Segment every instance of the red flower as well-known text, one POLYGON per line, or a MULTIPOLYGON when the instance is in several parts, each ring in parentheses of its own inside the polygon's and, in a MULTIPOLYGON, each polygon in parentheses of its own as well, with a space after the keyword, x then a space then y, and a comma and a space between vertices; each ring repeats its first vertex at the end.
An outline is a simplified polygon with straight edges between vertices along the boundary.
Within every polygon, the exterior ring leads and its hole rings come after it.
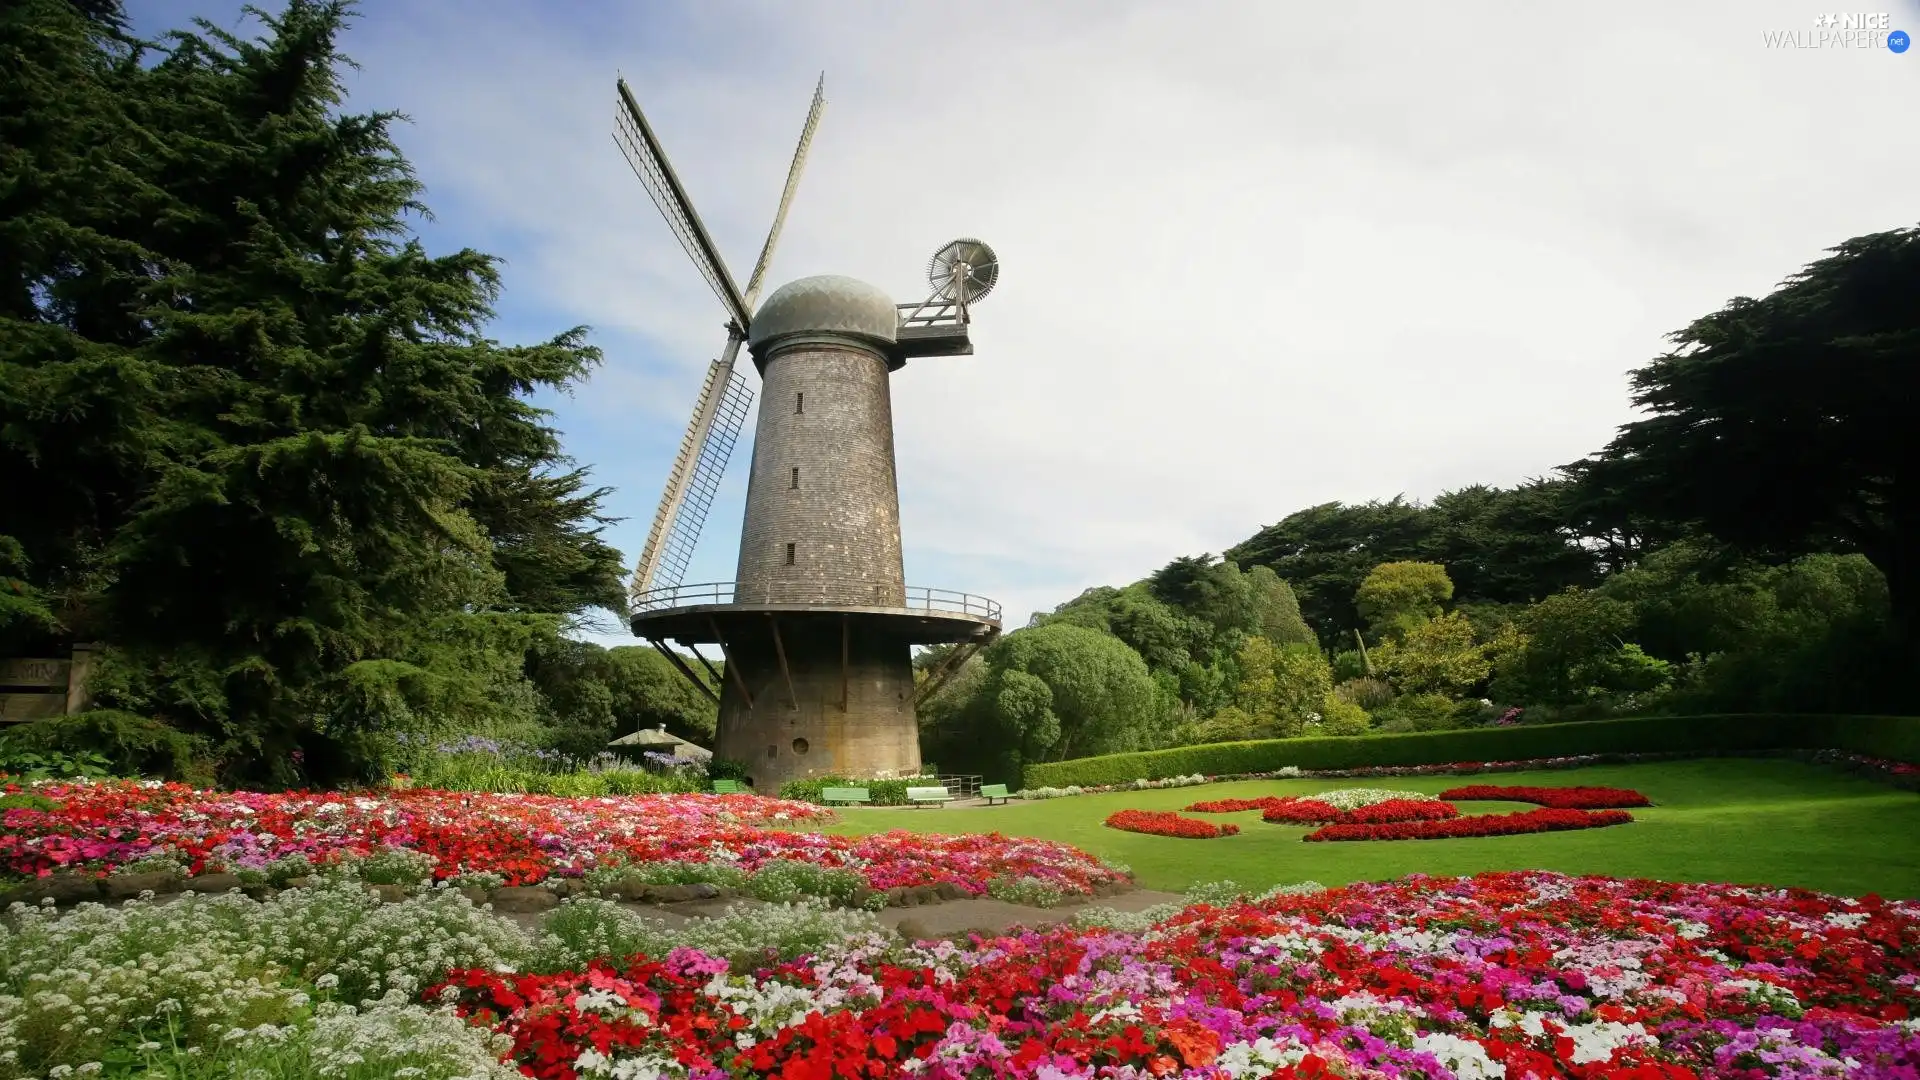
POLYGON ((1105 825, 1120 830, 1183 838, 1211 838, 1238 834, 1238 826, 1231 824, 1218 824, 1185 817, 1170 811, 1150 811, 1129 809, 1116 812, 1106 819, 1105 825))
POLYGON ((1326 826, 1304 837, 1308 841, 1390 840, 1477 837, 1585 829, 1632 822, 1631 814, 1620 810, 1589 810, 1544 808, 1509 814, 1477 815, 1438 820, 1408 821, 1379 824, 1334 824, 1326 826))
POLYGON ((1457 816, 1458 810, 1450 804, 1436 800, 1393 799, 1344 811, 1326 802, 1310 798, 1284 798, 1273 800, 1265 805, 1262 816, 1266 822, 1285 824, 1381 824, 1390 822, 1440 820, 1457 816))
POLYGON ((1509 801, 1533 803, 1544 807, 1564 809, 1597 809, 1651 806, 1651 802, 1645 795, 1631 789, 1585 786, 1553 787, 1525 786, 1472 785, 1449 789, 1441 794, 1441 799, 1467 801, 1509 801))

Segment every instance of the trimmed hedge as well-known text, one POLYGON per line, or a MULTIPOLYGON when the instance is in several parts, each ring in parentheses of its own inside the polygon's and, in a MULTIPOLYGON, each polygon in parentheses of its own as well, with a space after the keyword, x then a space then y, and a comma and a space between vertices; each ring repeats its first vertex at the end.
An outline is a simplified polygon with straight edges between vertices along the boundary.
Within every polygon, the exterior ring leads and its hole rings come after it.
POLYGON ((1833 749, 1893 760, 1920 761, 1920 717, 1844 716, 1813 714, 1721 714, 1683 717, 1656 717, 1342 737, 1303 738, 1208 744, 1029 765, 1023 773, 1028 788, 1107 785, 1197 773, 1212 776, 1275 771, 1290 766, 1307 771, 1520 760, 1599 754, 1650 753, 1725 755, 1792 750, 1833 749))
POLYGON ((874 779, 858 779, 839 777, 815 777, 790 781, 779 787, 778 796, 784 799, 824 804, 823 791, 831 787, 862 787, 868 789, 872 806, 899 806, 907 804, 906 791, 908 787, 934 786, 940 783, 936 777, 923 776, 914 778, 874 779))

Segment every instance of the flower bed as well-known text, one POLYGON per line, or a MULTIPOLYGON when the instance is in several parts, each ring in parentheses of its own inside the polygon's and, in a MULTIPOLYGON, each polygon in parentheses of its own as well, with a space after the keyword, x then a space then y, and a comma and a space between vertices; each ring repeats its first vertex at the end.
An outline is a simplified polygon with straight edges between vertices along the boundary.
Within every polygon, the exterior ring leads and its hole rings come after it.
POLYGON ((1458 811, 1453 805, 1421 796, 1415 799, 1393 799, 1343 809, 1316 797, 1277 800, 1263 809, 1262 818, 1267 822, 1285 824, 1380 824, 1398 822, 1435 821, 1457 817, 1458 811))
POLYGON ((1482 837, 1595 828, 1627 823, 1634 819, 1624 810, 1542 809, 1505 814, 1474 815, 1441 819, 1404 820, 1377 823, 1343 822, 1328 825, 1303 837, 1307 841, 1346 841, 1432 839, 1482 837))
POLYGON ((488 873, 513 886, 582 875, 597 867, 636 862, 724 863, 749 872, 775 861, 857 870, 874 890, 953 883, 975 896, 995 877, 1039 878, 1071 894, 1085 894, 1116 876, 1091 857, 1065 844, 989 835, 918 835, 902 831, 862 836, 821 835, 770 826, 832 821, 832 813, 812 805, 749 795, 674 794, 573 799, 412 789, 374 794, 224 793, 149 782, 35 784, 30 790, 57 803, 53 809, 13 808, 0 817, 0 874, 27 878, 63 869, 105 874, 159 859, 188 872, 258 870, 291 858, 320 865, 398 850, 430 858, 435 879, 488 873))
POLYGON ((1238 826, 1233 824, 1219 824, 1186 817, 1171 811, 1129 810, 1117 811, 1104 821, 1108 827, 1126 831, 1182 838, 1213 838, 1234 835, 1240 831, 1238 826))
POLYGON ((1144 932, 1064 928, 957 944, 885 945, 867 939, 821 957, 745 970, 692 950, 548 975, 502 973, 482 967, 456 971, 428 994, 510 1041, 509 1060, 536 1078, 683 1076, 698 1080, 755 1075, 824 1077, 1201 1078, 1512 1080, 1909 1078, 1920 1061, 1920 1034, 1907 1018, 1920 1009, 1920 905, 1783 890, 1619 880, 1520 871, 1460 879, 1416 878, 1188 911, 1144 932))
POLYGON ((1545 807, 1564 809, 1606 809, 1650 806, 1651 802, 1645 795, 1630 789, 1587 786, 1553 787, 1525 786, 1471 785, 1446 790, 1440 795, 1440 799, 1466 801, 1510 801, 1532 803, 1545 807))

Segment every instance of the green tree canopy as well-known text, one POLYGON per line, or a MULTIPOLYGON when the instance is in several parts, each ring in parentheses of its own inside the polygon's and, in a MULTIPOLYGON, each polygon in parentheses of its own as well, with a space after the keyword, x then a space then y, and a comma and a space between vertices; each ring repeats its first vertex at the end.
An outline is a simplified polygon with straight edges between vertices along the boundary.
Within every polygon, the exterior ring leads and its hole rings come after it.
POLYGON ((1444 604, 1453 597, 1453 585, 1444 568, 1434 563, 1404 561, 1380 564, 1367 574, 1356 591, 1353 604, 1373 635, 1382 641, 1397 638, 1412 628, 1440 615, 1444 604))
POLYGON ((1920 429, 1912 421, 1912 404, 1920 395, 1920 229, 1903 229, 1850 239, 1761 299, 1740 297, 1674 335, 1675 348, 1633 374, 1634 403, 1652 415, 1624 426, 1614 440, 1596 456, 1568 467, 1589 507, 1619 516, 1636 515, 1673 537, 1699 530, 1743 552, 1774 560, 1805 553, 1859 552, 1885 574, 1893 618, 1910 642, 1920 635, 1920 490, 1914 462, 1920 461, 1920 429))
POLYGON ((1156 686, 1139 654, 1109 634, 1069 623, 1054 623, 1009 634, 983 651, 978 672, 964 672, 939 697, 953 695, 952 704, 929 702, 927 751, 948 767, 960 764, 1017 781, 1023 763, 1129 750, 1145 745, 1158 718, 1156 686))
MULTIPOLYGON (((536 641, 588 607, 621 603, 619 555, 598 538, 600 492, 567 462, 531 392, 576 384, 599 359, 577 328, 534 346, 504 346, 484 336, 500 284, 493 258, 470 250, 431 256, 408 230, 422 190, 389 136, 393 113, 343 114, 337 37, 350 13, 346 3, 292 0, 255 41, 204 24, 145 53, 114 30, 115 20, 58 0, 24 0, 0 13, 9 76, 0 82, 0 472, 10 483, 2 556, 12 596, 35 600, 65 636, 112 645, 118 702, 216 738, 238 770, 280 769, 301 748, 314 769, 363 770, 381 731, 412 723, 475 725, 524 713, 523 658, 536 641)), ((10 626, 31 626, 16 602, 10 626)))

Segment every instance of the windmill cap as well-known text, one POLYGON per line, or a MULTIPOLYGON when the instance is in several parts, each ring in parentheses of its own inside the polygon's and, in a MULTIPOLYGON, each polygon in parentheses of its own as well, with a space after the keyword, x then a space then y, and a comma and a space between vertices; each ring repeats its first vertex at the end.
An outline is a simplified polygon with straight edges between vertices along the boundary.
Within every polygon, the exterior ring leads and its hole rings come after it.
POLYGON ((897 341, 898 310, 891 298, 877 287, 854 278, 837 275, 820 275, 792 281, 773 292, 752 317, 748 343, 757 356, 766 347, 788 337, 819 335, 849 336, 892 347, 897 341))

